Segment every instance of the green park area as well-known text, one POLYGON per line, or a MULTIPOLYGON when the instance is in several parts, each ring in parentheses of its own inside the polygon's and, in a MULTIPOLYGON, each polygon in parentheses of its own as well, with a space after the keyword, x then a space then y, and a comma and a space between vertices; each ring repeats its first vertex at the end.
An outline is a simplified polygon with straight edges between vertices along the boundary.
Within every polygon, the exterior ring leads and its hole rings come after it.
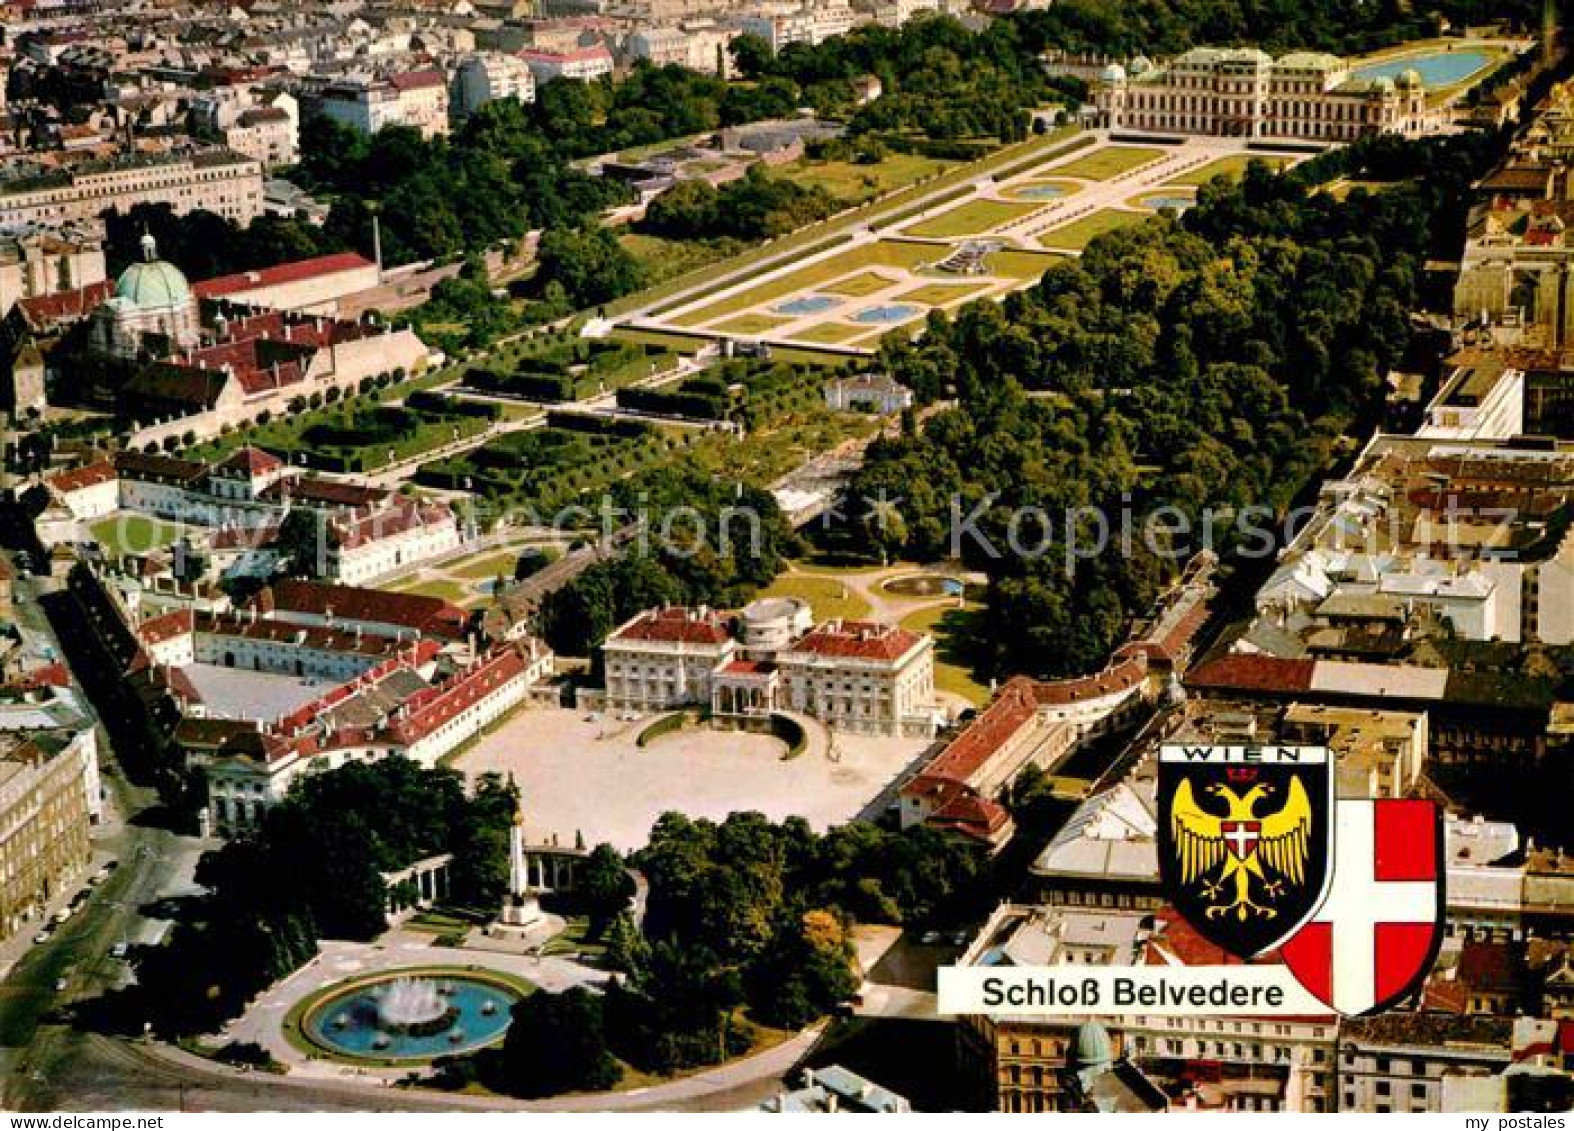
POLYGON ((806 158, 773 170, 774 175, 790 180, 806 188, 820 187, 841 202, 858 204, 901 189, 954 167, 957 163, 913 154, 887 153, 879 161, 813 160, 806 158))
POLYGON ((1039 242, 1046 247, 1080 251, 1093 239, 1100 235, 1140 222, 1150 217, 1149 213, 1103 209, 1082 217, 1070 223, 1048 231, 1039 237, 1039 242))
POLYGON ((815 344, 839 345, 865 335, 865 327, 842 323, 823 322, 793 332, 790 336, 790 340, 815 344))
POLYGON ((424 393, 411 395, 403 405, 353 406, 321 415, 302 430, 292 450, 280 454, 317 469, 353 473, 375 470, 408 460, 462 440, 471 439, 487 431, 502 414, 498 406, 460 400, 442 394, 424 393))
POLYGON ((722 333, 747 336, 765 334, 789 323, 791 318, 779 317, 750 313, 737 316, 716 324, 711 328, 722 333))
POLYGON ((639 232, 627 231, 618 236, 618 243, 639 262, 645 286, 654 287, 684 275, 724 261, 736 253, 737 249, 732 242, 724 240, 678 240, 639 232))
POLYGON ((896 302, 920 304, 933 307, 945 307, 990 288, 986 283, 973 283, 931 283, 897 294, 892 301, 896 302))
POLYGON ((123 513, 104 518, 92 523, 90 531, 109 557, 117 557, 129 554, 142 554, 167 547, 178 540, 191 529, 178 523, 153 519, 139 514, 123 513))
POLYGON ((809 602, 816 622, 839 618, 853 620, 862 619, 868 616, 871 610, 869 604, 844 582, 836 578, 788 573, 780 575, 758 595, 762 597, 790 597, 809 602))
POLYGON ((1165 187, 1178 186, 1198 186, 1209 182, 1221 175, 1238 180, 1253 161, 1261 162, 1274 171, 1279 171, 1290 163, 1288 158, 1247 154, 1238 154, 1222 157, 1172 178, 1165 187))
POLYGON ((1075 159, 1068 163, 1054 166, 1049 172, 1057 176, 1072 177, 1088 180, 1101 181, 1108 180, 1146 164, 1163 156, 1165 151, 1153 148, 1122 146, 1105 146, 1075 159))
POLYGON ((910 631, 928 633, 935 637, 935 685, 937 690, 961 696, 976 705, 983 705, 992 694, 987 686, 976 679, 967 656, 972 630, 978 614, 978 606, 970 604, 962 609, 950 603, 926 607, 904 617, 900 625, 910 631))
POLYGON ((552 403, 580 400, 629 385, 677 367, 679 356, 659 345, 607 339, 585 339, 565 331, 514 344, 489 356, 485 362, 468 370, 463 378, 466 388, 496 395, 552 403))
POLYGON ((850 297, 863 297, 885 289, 893 285, 894 280, 888 276, 876 271, 867 271, 819 288, 825 293, 850 297))
POLYGON ((552 507, 563 506, 584 492, 601 489, 618 479, 658 464, 681 440, 645 423, 551 413, 546 427, 506 434, 451 458, 422 465, 415 482, 428 487, 472 492, 495 503, 552 507))
POLYGON ((1038 280, 1046 270, 1066 257, 1051 252, 1011 249, 1002 249, 988 254, 985 263, 986 269, 992 274, 1006 278, 1026 280, 1038 280))
POLYGON ((879 240, 834 254, 824 259, 748 288, 699 309, 682 313, 670 320, 681 326, 703 326, 730 315, 804 291, 822 288, 826 284, 881 266, 913 269, 943 257, 947 250, 931 244, 898 240, 879 240))
POLYGON ((987 234, 1002 226, 1032 213, 1044 207, 1040 202, 1017 202, 986 199, 974 199, 957 207, 904 228, 904 235, 927 238, 949 238, 987 234))

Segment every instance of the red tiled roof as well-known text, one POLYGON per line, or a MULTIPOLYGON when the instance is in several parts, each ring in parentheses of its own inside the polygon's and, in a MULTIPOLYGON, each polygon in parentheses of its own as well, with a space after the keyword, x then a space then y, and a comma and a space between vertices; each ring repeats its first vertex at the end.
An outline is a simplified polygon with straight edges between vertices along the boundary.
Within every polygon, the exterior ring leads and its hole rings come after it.
POLYGON ((138 628, 138 635, 144 644, 153 645, 193 632, 195 625, 194 613, 189 609, 179 609, 145 620, 138 628))
POLYGON ((941 791, 945 782, 966 784, 1010 741, 1037 715, 1034 681, 1024 677, 1016 677, 1006 684, 991 703, 916 776, 901 791, 906 795, 920 796, 941 791))
POLYGON ((422 506, 399 506, 346 521, 334 521, 339 550, 352 549, 402 534, 421 527, 454 522, 454 515, 450 508, 441 503, 422 506))
POLYGON ((924 638, 905 629, 873 622, 832 620, 814 628, 791 647, 792 653, 806 653, 837 658, 894 662, 906 655, 921 643, 924 638))
POLYGON ((259 476, 285 466, 281 459, 265 451, 248 445, 237 450, 217 466, 220 469, 239 471, 250 477, 259 476))
POLYGON ((464 609, 442 598, 296 579, 283 579, 259 593, 251 603, 264 612, 289 612, 406 627, 425 635, 454 639, 462 638, 470 616, 464 609))
POLYGON ((521 50, 517 54, 521 60, 545 63, 560 63, 576 61, 611 59, 610 51, 603 45, 598 44, 588 47, 584 47, 566 51, 554 51, 534 49, 521 50))
POLYGON ((1236 691, 1288 692, 1305 692, 1311 687, 1315 661, 1250 654, 1229 654, 1207 662, 1191 670, 1184 680, 1188 686, 1236 691))
POLYGON ((316 626, 309 626, 262 618, 244 618, 238 613, 225 616, 204 613, 196 616, 195 631, 222 637, 236 637, 297 645, 325 651, 343 652, 371 656, 387 655, 396 651, 401 645, 392 638, 316 626))
POLYGON ((725 618, 715 611, 680 607, 671 607, 642 613, 632 621, 612 634, 609 640, 719 645, 730 639, 730 632, 725 618))
POLYGON ((94 463, 60 472, 50 477, 47 482, 52 489, 62 494, 67 494, 115 480, 118 476, 114 462, 106 459, 94 463))
POLYGON ((400 91, 424 89, 447 86, 445 80, 441 72, 431 69, 427 69, 391 76, 388 81, 391 86, 400 91))
POLYGON ((1084 677, 1034 683, 1033 688, 1033 700, 1040 706, 1065 705, 1127 691, 1141 684, 1146 679, 1148 666, 1146 651, 1138 651, 1099 673, 1084 677))
POLYGON ((409 745, 428 735, 470 707, 492 695, 526 670, 525 660, 517 649, 510 647, 495 652, 476 666, 456 676, 434 696, 414 709, 404 708, 407 712, 388 728, 395 738, 409 745))
POLYGON ((206 466, 199 462, 154 454, 123 451, 115 454, 114 463, 120 477, 152 481, 188 483, 206 475, 206 466))
POLYGON ((278 720, 273 728, 280 733, 292 736, 309 725, 327 710, 380 681, 396 670, 418 667, 435 659, 442 649, 436 642, 422 640, 346 682, 335 686, 323 695, 278 720))
POLYGON ((114 282, 105 280, 83 288, 19 300, 18 305, 29 324, 36 327, 53 325, 65 321, 72 321, 85 318, 114 294, 114 282))
POLYGON ((307 505, 318 504, 327 507, 339 507, 357 509, 370 508, 385 501, 390 494, 386 489, 369 487, 307 475, 278 481, 263 490, 261 497, 268 502, 284 502, 287 498, 307 505))
POLYGON ((236 273, 197 282, 191 288, 199 297, 213 299, 235 295, 249 291, 373 266, 371 261, 355 252, 345 252, 294 261, 252 271, 236 273))
POLYGON ((721 669, 721 674, 737 676, 761 676, 770 674, 777 670, 777 665, 767 661, 757 661, 742 659, 733 659, 721 669))
POLYGON ((1012 823, 1012 818, 1004 806, 990 799, 981 797, 965 789, 957 788, 953 796, 932 813, 929 823, 939 828, 985 842, 991 841, 1005 828, 1012 823))

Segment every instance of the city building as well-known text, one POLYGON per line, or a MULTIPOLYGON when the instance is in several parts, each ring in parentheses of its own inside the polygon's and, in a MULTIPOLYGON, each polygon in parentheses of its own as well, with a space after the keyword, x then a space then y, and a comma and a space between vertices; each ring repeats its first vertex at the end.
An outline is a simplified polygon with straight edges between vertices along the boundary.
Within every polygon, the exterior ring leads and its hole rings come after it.
POLYGON ((1442 1111, 1445 1080, 1463 1077, 1484 1077, 1498 1074, 1512 1063, 1513 1018, 1439 1013, 1387 1012, 1375 1016, 1347 1018, 1341 1026, 1338 1049, 1339 1111, 1386 1113, 1442 1111))
POLYGON ((859 21, 851 6, 843 0, 819 0, 782 13, 766 11, 743 16, 737 23, 744 33, 754 35, 765 41, 775 54, 790 45, 798 43, 816 45, 830 38, 847 34, 859 21))
POLYGON ((745 724, 784 710, 809 714, 834 729, 871 734, 932 734, 938 722, 933 700, 932 638, 883 624, 835 620, 812 627, 807 604, 791 599, 766 599, 753 603, 735 617, 708 609, 667 608, 640 613, 610 634, 602 646, 606 684, 604 701, 609 710, 659 710, 688 705, 707 705, 715 717, 745 724))
POLYGON ((865 1113, 878 1114, 908 1113, 913 1109, 907 1099, 839 1065, 829 1065, 818 1069, 804 1069, 800 1075, 799 1087, 780 1093, 761 1102, 756 1110, 772 1113, 803 1114, 865 1113))
POLYGON ((225 143, 230 149, 256 160, 267 170, 293 165, 299 160, 299 110, 293 96, 281 93, 269 103, 249 107, 239 112, 223 132, 225 143))
MULTIPOLYGON (((1107 1057, 1078 1057, 1080 1018, 995 1013, 964 1015, 958 1021, 959 1060, 974 1101, 1001 1112, 1032 1113, 1083 1110, 1087 1101, 1065 1069, 1124 1059, 1178 1100, 1174 1107, 1207 1106, 1218 1110, 1319 1112, 1334 1110, 1337 1017, 1320 1015, 1289 1017, 1148 1016, 1131 1012, 1105 1019, 1108 1035, 1107 1057), (1192 1093, 1197 1080, 1209 1081, 1206 1098, 1192 1093)), ((1240 961, 1206 942, 1174 912, 1035 906, 1004 904, 994 912, 956 962, 963 967, 1134 965, 1231 965, 1240 961)))
POLYGON ((915 401, 911 390, 887 374, 879 373, 832 379, 826 383, 824 390, 827 407, 835 411, 872 411, 881 415, 892 415, 911 407, 915 401))
POLYGON ((539 48, 523 50, 518 53, 518 58, 523 61, 532 73, 537 87, 559 78, 586 82, 611 74, 614 68, 612 55, 605 45, 598 45, 554 50, 539 48))
POLYGON ((1280 557, 1280 566, 1257 591, 1258 615, 1290 638, 1290 647, 1318 657, 1386 660, 1413 637, 1446 633, 1468 640, 1560 644, 1574 643, 1574 544, 1550 518, 1574 496, 1574 450, 1563 444, 1524 445, 1508 441, 1378 435, 1370 441, 1346 476, 1323 483, 1315 512, 1280 557))
POLYGON ((60 227, 27 226, 0 230, 0 318, 20 300, 70 291, 100 283, 106 279, 106 264, 101 242, 98 237, 74 226, 60 227))
POLYGON ((1303 52, 1286 55, 1276 60, 1256 48, 1221 49, 1202 47, 1187 51, 1163 67, 1136 60, 1130 70, 1113 63, 1102 72, 1095 98, 1101 124, 1116 130, 1346 143, 1377 133, 1421 134, 1439 127, 1441 120, 1429 109, 1426 90, 1417 71, 1405 71, 1396 79, 1354 77, 1348 64, 1334 55, 1303 52))
POLYGON ((180 216, 199 209, 210 211, 244 227, 262 211, 262 166, 257 160, 223 148, 156 154, 124 154, 0 180, 0 225, 57 224, 96 219, 109 208, 124 212, 139 204, 167 204, 180 216))
POLYGON ((487 102, 510 98, 526 104, 535 100, 535 78, 530 68, 523 60, 508 54, 490 52, 469 56, 459 65, 454 78, 453 103, 458 117, 468 116, 487 102))
POLYGON ((53 731, 11 732, 0 737, 0 939, 7 938, 40 919, 47 904, 85 876, 91 860, 90 827, 100 805, 95 731, 85 728, 74 733, 53 731))
POLYGON ((249 307, 317 315, 337 316, 342 299, 379 287, 381 275, 378 265, 355 252, 342 252, 199 281, 190 286, 197 299, 226 302, 249 307))
POLYGON ((339 80, 326 86, 318 93, 316 110, 339 123, 364 134, 374 134, 389 125, 404 125, 418 130, 427 138, 446 134, 449 128, 448 113, 449 103, 448 84, 442 72, 430 68, 391 76, 382 80, 360 78, 339 80))

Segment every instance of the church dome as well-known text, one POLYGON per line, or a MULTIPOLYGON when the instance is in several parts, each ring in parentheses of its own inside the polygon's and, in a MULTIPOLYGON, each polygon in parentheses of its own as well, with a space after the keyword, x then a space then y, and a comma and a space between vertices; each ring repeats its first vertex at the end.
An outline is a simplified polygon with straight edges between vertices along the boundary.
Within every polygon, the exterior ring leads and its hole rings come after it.
POLYGON ((1113 1044, 1108 1031, 1097 1022, 1087 1022, 1076 1028, 1070 1047, 1070 1066, 1078 1069, 1111 1064, 1114 1060, 1113 1044))
POLYGON ((144 235, 141 240, 144 261, 130 265, 118 278, 115 289, 115 296, 138 308, 145 309, 175 308, 186 305, 192 297, 187 280, 181 271, 173 265, 157 258, 156 242, 151 235, 144 235))
POLYGON ((1118 64, 1110 64, 1102 70, 1100 77, 1104 83, 1117 83, 1124 82, 1127 76, 1124 68, 1118 64))
POLYGON ((1423 86, 1423 80, 1418 70, 1410 68, 1403 71, 1398 77, 1398 85, 1403 88, 1414 88, 1423 86))

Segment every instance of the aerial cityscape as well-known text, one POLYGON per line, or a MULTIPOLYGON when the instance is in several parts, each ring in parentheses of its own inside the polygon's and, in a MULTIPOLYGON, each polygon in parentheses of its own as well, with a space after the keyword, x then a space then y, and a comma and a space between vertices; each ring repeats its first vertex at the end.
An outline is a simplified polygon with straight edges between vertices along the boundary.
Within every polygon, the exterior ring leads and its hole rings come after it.
POLYGON ((1574 1112, 1574 234, 1574 3, 1558 0, 1173 4, 1147 0, 0 0, 0 1112, 1553 1113, 1574 1112))

